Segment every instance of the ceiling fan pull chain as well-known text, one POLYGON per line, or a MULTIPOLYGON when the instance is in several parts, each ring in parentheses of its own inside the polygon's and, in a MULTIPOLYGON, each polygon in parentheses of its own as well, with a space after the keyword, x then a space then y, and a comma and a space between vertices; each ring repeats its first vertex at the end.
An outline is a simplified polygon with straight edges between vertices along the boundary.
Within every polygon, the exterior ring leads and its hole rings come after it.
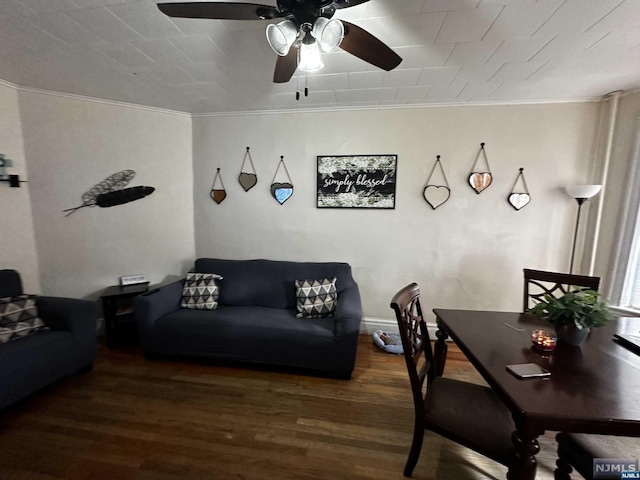
POLYGON ((308 73, 305 73, 305 88, 304 93, 305 91, 305 97, 308 97, 309 93, 308 84, 308 73))
MULTIPOLYGON (((296 101, 300 100, 300 74, 296 75, 296 101)), ((300 49, 297 49, 297 54, 296 52, 297 60, 297 64, 301 63, 300 62, 300 49)))

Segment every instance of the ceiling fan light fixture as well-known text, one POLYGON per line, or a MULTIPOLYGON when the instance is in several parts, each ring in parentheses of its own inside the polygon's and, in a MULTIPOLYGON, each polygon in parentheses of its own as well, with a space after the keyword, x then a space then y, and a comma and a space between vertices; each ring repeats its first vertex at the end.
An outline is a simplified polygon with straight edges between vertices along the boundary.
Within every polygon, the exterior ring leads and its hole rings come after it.
POLYGON ((267 26, 266 33, 267 40, 271 48, 280 56, 286 56, 298 36, 298 29, 295 23, 291 20, 285 20, 277 24, 271 24, 267 26))
POLYGON ((300 61, 298 67, 301 71, 311 73, 319 71, 324 67, 324 63, 322 60, 320 46, 310 33, 307 33, 300 47, 300 61))
POLYGON ((337 49, 340 45, 345 35, 345 31, 343 23, 337 19, 332 19, 330 20, 324 17, 320 17, 315 20, 313 31, 313 35, 317 40, 322 51, 328 53, 337 49))

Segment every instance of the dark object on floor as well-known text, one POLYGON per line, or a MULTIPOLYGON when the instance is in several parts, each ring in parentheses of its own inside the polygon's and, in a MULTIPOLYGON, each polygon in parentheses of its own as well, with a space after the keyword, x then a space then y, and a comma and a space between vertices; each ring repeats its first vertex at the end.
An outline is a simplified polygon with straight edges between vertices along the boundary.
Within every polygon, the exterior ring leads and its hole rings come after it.
POLYGON ((354 367, 362 310, 358 286, 352 277, 350 265, 343 263, 308 263, 262 260, 225 260, 201 258, 195 262, 193 272, 217 274, 221 277, 217 310, 180 309, 184 280, 177 281, 134 299, 134 309, 141 343, 145 353, 187 357, 212 358, 309 369, 336 377, 349 378, 354 367), (336 277, 338 300, 334 317, 320 318, 296 318, 296 280, 331 278, 336 277))
MULTIPOLYGON (((558 443, 558 453, 557 468, 554 475, 556 480, 570 480, 570 474, 573 468, 586 479, 590 480, 594 478, 594 459, 621 459, 633 460, 637 463, 640 450, 640 437, 632 437, 601 435, 559 433, 556 438, 558 443)), ((620 478, 620 472, 614 472, 610 478, 620 478)))
MULTIPOLYGON (((39 296, 36 303, 38 315, 50 329, 0 345, 0 409, 68 375, 90 367, 96 356, 96 338, 97 310, 94 302, 77 299, 39 296)), ((23 294, 20 276, 15 270, 0 270, 0 297, 14 297, 23 294)))
POLYGON ((410 477, 419 459, 425 428, 505 465, 509 464, 515 453, 511 438, 512 433, 515 429, 510 412, 503 403, 491 389, 480 385, 442 377, 436 375, 433 353, 427 328, 420 305, 420 291, 417 284, 413 283, 400 290, 393 298, 390 306, 395 312, 401 337, 414 400, 415 418, 413 440, 404 472, 405 476, 410 477))

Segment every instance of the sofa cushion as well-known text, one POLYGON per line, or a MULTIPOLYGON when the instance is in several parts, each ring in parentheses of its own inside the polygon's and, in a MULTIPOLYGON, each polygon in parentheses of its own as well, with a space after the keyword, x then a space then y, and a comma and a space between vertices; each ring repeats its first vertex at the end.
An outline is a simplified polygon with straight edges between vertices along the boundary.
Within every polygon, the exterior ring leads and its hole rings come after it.
POLYGON ((295 280, 297 304, 297 318, 316 318, 333 316, 336 308, 337 302, 336 277, 330 279, 326 278, 319 280, 295 280))
POLYGON ((4 343, 24 337, 40 331, 49 330, 45 323, 38 316, 36 304, 37 295, 20 295, 13 297, 8 297, 0 298, 0 343, 4 343))
POLYGON ((219 288, 217 281, 223 278, 219 275, 210 273, 187 273, 186 279, 184 284, 181 303, 181 308, 207 310, 214 310, 218 307, 219 288))
POLYGON ((201 258, 195 261, 194 271, 206 273, 216 273, 224 277, 224 286, 220 290, 219 305, 242 306, 260 306, 272 308, 291 309, 296 310, 296 298, 295 281, 299 279, 308 279, 337 278, 337 293, 354 285, 350 267, 347 263, 333 262, 298 262, 263 260, 226 260, 206 258, 201 258))
MULTIPOLYGON (((304 321, 297 319, 295 309, 276 309, 265 307, 236 307, 221 305, 214 311, 206 311, 181 309, 158 319, 154 324, 153 333, 154 343, 149 350, 178 355, 224 357, 230 359, 254 361, 264 360, 274 364, 289 364, 293 362, 284 360, 298 357, 302 359, 310 355, 317 348, 335 349, 336 334, 336 320, 332 318, 308 319, 304 321)), ((313 360, 319 363, 327 363, 326 353, 313 360)))

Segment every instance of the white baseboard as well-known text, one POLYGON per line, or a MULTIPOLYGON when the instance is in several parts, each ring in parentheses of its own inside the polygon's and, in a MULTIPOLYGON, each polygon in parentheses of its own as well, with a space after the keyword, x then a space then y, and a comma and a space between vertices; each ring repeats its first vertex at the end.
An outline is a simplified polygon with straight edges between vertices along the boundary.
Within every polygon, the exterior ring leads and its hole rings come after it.
MULTIPOLYGON (((396 320, 378 318, 368 317, 363 317, 360 329, 361 334, 371 334, 376 330, 380 330, 398 334, 398 328, 396 320)), ((437 325, 434 323, 426 323, 431 341, 436 339, 435 333, 437 329, 437 325)))

